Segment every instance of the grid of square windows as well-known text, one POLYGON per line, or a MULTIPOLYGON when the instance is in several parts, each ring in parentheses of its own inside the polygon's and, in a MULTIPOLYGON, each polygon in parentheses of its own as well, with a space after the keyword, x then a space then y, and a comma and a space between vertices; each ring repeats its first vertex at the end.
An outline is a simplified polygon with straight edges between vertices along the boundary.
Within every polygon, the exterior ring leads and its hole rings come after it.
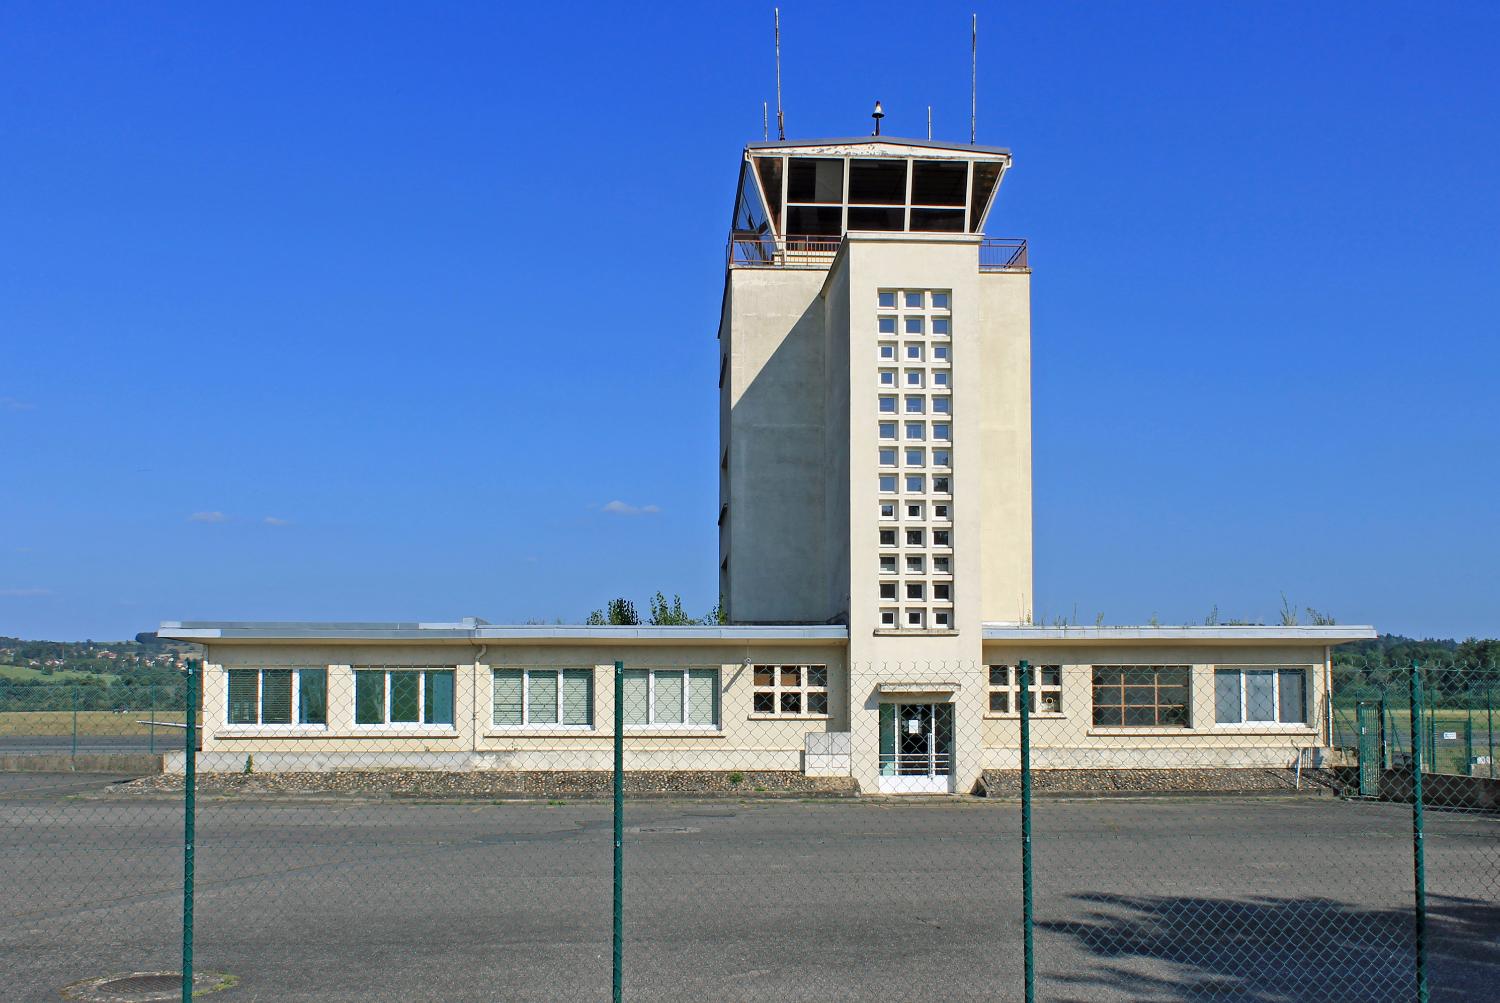
POLYGON ((879 529, 878 621, 882 629, 953 629, 952 535, 951 364, 952 312, 951 291, 895 288, 877 290, 878 427, 879 449, 879 520, 899 525, 879 529))

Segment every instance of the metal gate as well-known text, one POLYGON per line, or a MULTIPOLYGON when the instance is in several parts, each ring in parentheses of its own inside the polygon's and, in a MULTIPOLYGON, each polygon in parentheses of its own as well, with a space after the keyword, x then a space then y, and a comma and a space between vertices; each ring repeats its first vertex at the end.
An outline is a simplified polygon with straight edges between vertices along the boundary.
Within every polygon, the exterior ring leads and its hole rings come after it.
POLYGON ((1383 705, 1373 702, 1361 701, 1356 706, 1358 734, 1358 760, 1359 792, 1361 796, 1374 797, 1379 796, 1381 775, 1384 769, 1384 741, 1382 733, 1384 722, 1383 705))

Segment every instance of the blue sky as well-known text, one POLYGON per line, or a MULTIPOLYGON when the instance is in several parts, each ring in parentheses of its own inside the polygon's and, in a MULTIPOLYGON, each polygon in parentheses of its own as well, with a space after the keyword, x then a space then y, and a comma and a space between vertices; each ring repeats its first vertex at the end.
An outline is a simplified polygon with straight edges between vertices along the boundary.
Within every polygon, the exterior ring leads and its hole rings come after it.
MULTIPOLYGON (((692 609, 707 610, 716 590, 716 321, 739 148, 761 136, 761 101, 774 99, 769 5, 58 5, 12 2, 0 16, 0 635, 61 638, 126 636, 166 618, 578 618, 613 595, 679 591, 692 609)), ((1492 66, 1500 9, 1490 5, 1104 3, 981 6, 980 140, 1016 153, 989 230, 1030 238, 1033 260, 1037 614, 1121 623, 1274 616, 1282 599, 1417 636, 1500 635, 1500 241, 1500 78, 1492 66)), ((937 138, 967 139, 969 5, 833 4, 783 3, 785 101, 789 137, 861 134, 879 97, 888 134, 922 135, 931 103, 937 138)))

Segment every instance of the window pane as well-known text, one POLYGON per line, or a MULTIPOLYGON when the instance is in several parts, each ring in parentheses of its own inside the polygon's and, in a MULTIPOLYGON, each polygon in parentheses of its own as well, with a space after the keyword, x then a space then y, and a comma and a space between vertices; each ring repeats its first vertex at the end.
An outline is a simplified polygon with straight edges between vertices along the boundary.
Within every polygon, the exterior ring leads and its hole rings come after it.
POLYGON ((431 724, 450 725, 454 724, 454 673, 450 671, 429 671, 424 674, 424 723, 431 724))
POLYGON ((905 230, 905 209, 900 207, 885 208, 850 206, 848 218, 848 229, 856 231, 874 231, 897 232, 905 230))
POLYGON ((808 685, 811 687, 825 687, 828 685, 827 678, 827 668, 824 666, 811 666, 808 670, 808 685))
POLYGON ((1004 686, 1008 685, 1008 672, 1009 670, 1007 666, 989 666, 988 672, 990 686, 1004 686))
POLYGON ((1220 670, 1215 672, 1215 702, 1217 722, 1230 724, 1241 723, 1240 682, 1240 670, 1220 670))
POLYGON ((716 725, 718 717, 718 673, 714 670, 694 670, 689 673, 689 695, 688 722, 697 725, 716 725))
POLYGON ((264 670, 262 674, 261 707, 261 721, 265 724, 290 724, 292 720, 291 710, 292 676, 291 670, 264 670))
POLYGON ((356 675, 356 724, 381 724, 385 722, 385 699, 384 695, 385 673, 381 671, 356 671, 356 675))
POLYGON ((529 724, 558 724, 557 704, 559 695, 558 688, 558 674, 554 671, 532 669, 528 675, 528 708, 529 724))
POLYGON ((767 714, 774 713, 776 705, 775 700, 775 694, 771 692, 755 692, 753 699, 753 708, 755 713, 762 714, 767 714))
POLYGON ((756 166, 760 179, 762 188, 769 206, 774 226, 779 227, 781 213, 782 157, 757 157, 756 166))
POLYGON ((299 699, 298 724, 327 725, 326 689, 326 669, 303 669, 298 672, 299 699))
POLYGON ((843 198, 843 159, 794 157, 790 159, 788 178, 788 202, 841 203, 843 198))
POLYGON ((656 671, 655 676, 655 687, 652 723, 661 724, 682 724, 683 718, 684 673, 679 671, 656 671))
POLYGON ((522 684, 523 672, 518 669, 496 669, 493 673, 492 719, 494 724, 500 726, 519 726, 523 724, 522 684))
POLYGON ((850 165, 849 198, 850 203, 869 204, 900 205, 905 204, 907 184, 906 180, 907 164, 905 160, 867 159, 854 159, 850 165))
POLYGON ((419 697, 420 673, 415 671, 393 671, 388 673, 390 693, 390 723, 419 723, 419 697))
MULTIPOLYGON (((837 236, 842 232, 842 211, 839 207, 793 206, 788 209, 788 234, 795 236, 837 236)), ((815 245, 832 247, 832 242, 817 241, 815 245)))
POLYGON ((991 692, 989 695, 989 708, 991 712, 998 713, 1009 713, 1009 693, 1002 691, 1000 692, 991 692))
POLYGON ((1306 677, 1304 670, 1280 670, 1280 720, 1284 723, 1305 723, 1307 718, 1305 697, 1306 677))
POLYGON ((999 165, 994 163, 975 163, 971 208, 971 227, 974 232, 981 232, 982 216, 999 177, 1000 169, 999 165))
POLYGON ((257 706, 258 670, 229 670, 228 675, 228 724, 257 724, 257 706))
POLYGON ((796 714, 801 712, 801 694, 797 692, 783 692, 780 697, 780 709, 782 713, 796 714))
POLYGON ((964 228, 964 209, 925 209, 913 208, 911 212, 910 229, 915 232, 962 232, 964 228))
POLYGON ((623 683, 624 701, 623 716, 626 726, 637 726, 649 723, 648 674, 645 670, 625 670, 623 683))
POLYGON ((1275 703, 1274 699, 1275 673, 1268 671, 1248 671, 1244 673, 1245 687, 1246 721, 1267 722, 1275 720, 1275 703))
POLYGON ((784 687, 795 687, 800 686, 801 676, 801 666, 782 666, 780 670, 781 684, 784 687))
POLYGON ((1040 685, 1045 686, 1061 686, 1061 669, 1057 666, 1044 666, 1039 668, 1040 680, 1040 685))
POLYGON ((807 700, 808 700, 807 712, 810 714, 828 714, 828 694, 820 692, 813 692, 808 694, 807 700))
POLYGON ((563 724, 587 726, 592 724, 592 682, 593 674, 591 670, 565 670, 562 684, 563 724))
MULTIPOLYGON (((912 180, 912 204, 936 206, 965 206, 968 193, 968 164, 962 161, 917 161, 914 165, 912 180)), ((961 230, 963 212, 958 212, 961 230)))

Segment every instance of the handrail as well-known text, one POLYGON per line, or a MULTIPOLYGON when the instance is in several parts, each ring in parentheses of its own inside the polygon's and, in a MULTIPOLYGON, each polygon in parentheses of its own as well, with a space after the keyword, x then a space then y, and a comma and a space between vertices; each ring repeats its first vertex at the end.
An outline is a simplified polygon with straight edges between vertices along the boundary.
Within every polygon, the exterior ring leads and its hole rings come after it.
MULTIPOLYGON (((827 269, 844 241, 841 235, 792 235, 780 236, 770 233, 741 232, 731 233, 727 246, 726 263, 728 268, 827 269)), ((985 237, 980 241, 978 251, 978 269, 982 272, 1004 271, 1029 272, 1028 244, 1025 238, 999 238, 985 237)))

